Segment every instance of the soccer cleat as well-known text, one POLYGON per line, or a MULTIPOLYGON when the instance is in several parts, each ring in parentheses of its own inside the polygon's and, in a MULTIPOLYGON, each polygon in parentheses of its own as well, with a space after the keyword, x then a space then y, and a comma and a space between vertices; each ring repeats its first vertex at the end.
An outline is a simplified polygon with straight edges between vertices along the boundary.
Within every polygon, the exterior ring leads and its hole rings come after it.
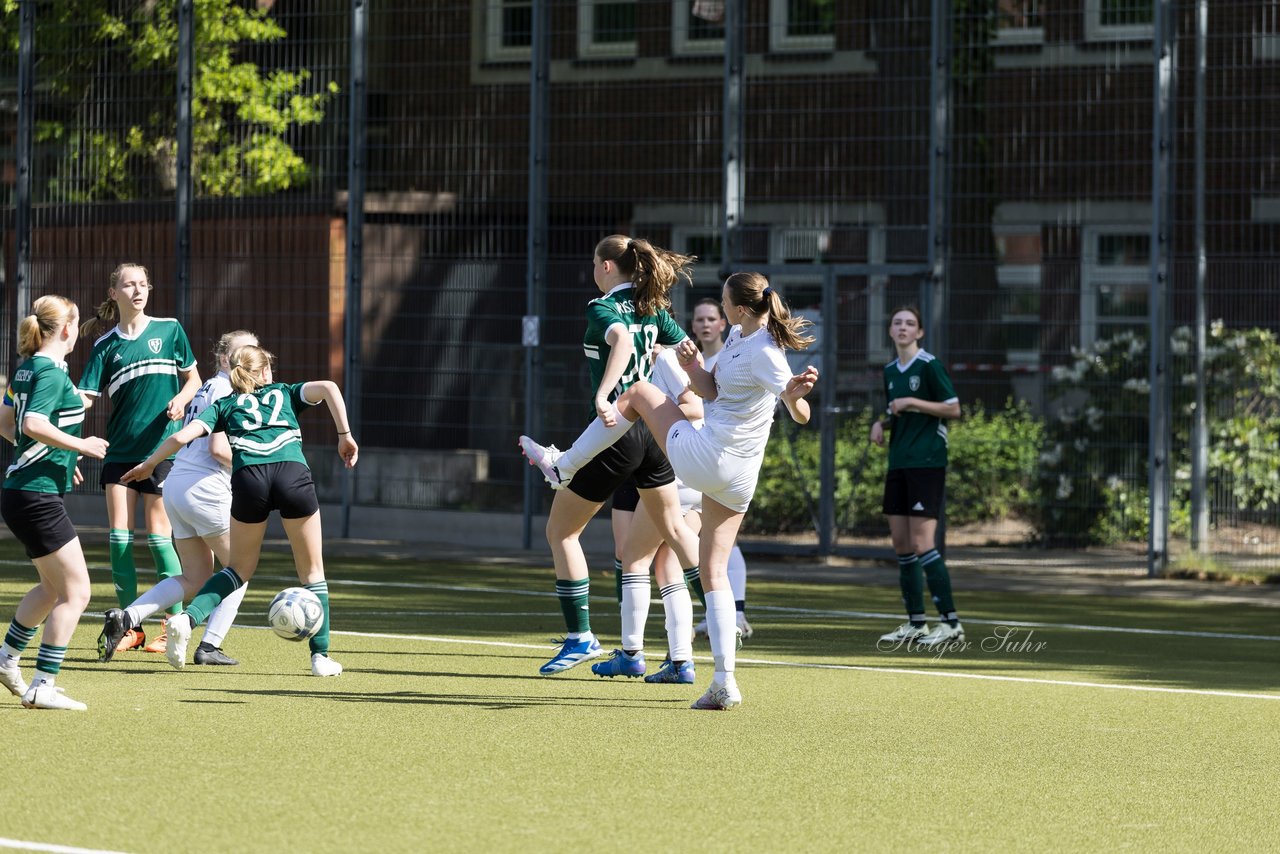
POLYGON ((606 661, 592 665, 591 670, 594 674, 603 677, 625 676, 631 678, 636 678, 644 675, 646 671, 646 664, 643 651, 637 651, 633 656, 622 650, 614 650, 610 658, 606 661))
POLYGON ((100 663, 110 662, 115 652, 121 647, 122 641, 129 629, 129 618, 127 612, 118 608, 111 608, 105 612, 103 629, 98 638, 97 643, 98 659, 100 663))
POLYGON ((143 647, 143 652, 154 653, 165 653, 167 649, 167 639, 166 632, 168 619, 166 615, 162 620, 161 634, 153 639, 143 647))
POLYGON ((707 691, 696 701, 691 705, 691 709, 702 710, 730 710, 742 704, 741 694, 735 683, 719 684, 713 680, 707 691))
POLYGON ((32 685, 22 696, 22 704, 25 708, 32 709, 66 710, 81 711, 87 710, 87 706, 66 696, 62 689, 47 683, 32 685))
POLYGON ((965 637, 962 625, 957 621, 953 627, 944 622, 939 623, 927 634, 917 639, 917 645, 926 648, 942 645, 953 642, 963 642, 965 637))
POLYGON ((708 626, 707 619, 704 617, 701 621, 696 624, 693 630, 693 637, 696 638, 700 636, 709 637, 708 632, 708 626))
POLYGON ((319 653, 314 653, 311 657, 311 670, 313 676, 322 677, 336 676, 343 672, 342 665, 326 655, 319 653))
POLYGON ((745 617, 745 613, 741 611, 736 611, 736 624, 740 640, 739 643, 739 648, 741 648, 741 640, 748 640, 752 637, 753 629, 745 617))
POLYGON ((677 666, 672 662, 667 660, 659 671, 644 677, 645 683, 684 684, 694 684, 696 677, 693 661, 686 661, 677 666))
POLYGON ((9 659, 5 665, 0 667, 0 683, 14 695, 20 698, 27 692, 28 687, 22 676, 19 664, 17 659, 9 659))
POLYGON ((115 648, 116 652, 128 651, 145 646, 146 642, 145 632, 140 627, 132 627, 127 629, 115 648))
POLYGON ((206 642, 200 642, 193 656, 193 663, 197 665, 214 665, 235 666, 239 664, 238 660, 231 658, 220 648, 206 642))
POLYGON ((562 644, 561 649, 553 658, 539 668, 539 673, 544 676, 557 674, 584 662, 603 656, 604 652, 594 635, 588 642, 580 639, 572 640, 568 639, 553 641, 562 644))
POLYGON ((165 651, 166 658, 175 669, 182 669, 185 665, 186 652, 193 629, 191 618, 184 612, 173 616, 168 620, 166 628, 167 644, 165 651))
MULTIPOLYGON (((745 626, 745 637, 749 638, 752 631, 751 627, 747 624, 744 616, 739 612, 738 617, 739 622, 735 629, 735 647, 738 651, 742 649, 744 637, 744 624, 745 626)), ((707 620, 705 617, 694 627, 693 634, 694 640, 700 636, 706 637, 709 641, 709 634, 707 626, 707 620)))
POLYGON ((906 621, 894 630, 881 636, 878 641, 886 643, 899 643, 922 638, 930 632, 927 623, 915 624, 906 621))
POLYGON ((562 477, 556 465, 563 453, 554 445, 543 447, 528 436, 520 435, 519 440, 519 445, 523 453, 532 465, 538 468, 548 483, 555 490, 563 489, 569 482, 569 477, 562 477))

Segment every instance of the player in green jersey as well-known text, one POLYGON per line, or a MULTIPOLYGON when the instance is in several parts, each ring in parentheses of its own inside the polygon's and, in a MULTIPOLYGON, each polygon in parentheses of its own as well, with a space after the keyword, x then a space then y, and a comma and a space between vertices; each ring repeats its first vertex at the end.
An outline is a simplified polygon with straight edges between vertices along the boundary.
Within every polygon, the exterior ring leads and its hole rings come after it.
POLYGON ((85 406, 67 373, 65 360, 79 338, 79 315, 76 305, 63 297, 48 295, 35 300, 32 313, 19 326, 19 353, 25 359, 15 372, 7 395, 13 405, 0 407, 0 434, 16 445, 14 460, 7 470, 0 496, 0 512, 36 567, 40 582, 20 600, 0 648, 0 684, 19 697, 26 708, 85 710, 86 705, 67 696, 54 685, 75 628, 90 599, 90 579, 79 539, 65 509, 62 495, 79 480, 76 463, 80 455, 101 459, 108 453, 108 442, 98 437, 81 438, 85 406), (29 687, 22 680, 18 659, 47 617, 37 656, 35 677, 29 687))
MULTIPOLYGON (((112 576, 120 608, 130 605, 138 596, 137 572, 132 553, 137 498, 141 495, 148 543, 160 581, 181 574, 181 566, 172 541, 171 526, 162 502, 162 487, 171 463, 167 461, 154 477, 126 488, 118 477, 148 455, 179 426, 187 406, 201 385, 195 358, 185 332, 175 319, 150 317, 145 311, 153 287, 145 267, 125 262, 112 271, 107 300, 99 306, 96 316, 85 323, 84 332, 87 337, 105 329, 95 342, 79 384, 86 408, 91 407, 103 392, 112 400, 106 435, 112 445, 102 467, 101 484, 106 494, 112 576)), ((144 647, 151 652, 164 651, 163 635, 147 645, 141 626, 128 631, 118 647, 119 651, 144 647)))
MULTIPOLYGON (((555 564, 556 588, 567 630, 560 649, 538 672, 551 676, 604 654, 589 624, 589 574, 579 535, 617 488, 633 476, 642 498, 622 555, 623 635, 629 636, 630 598, 649 595, 648 562, 663 539, 671 544, 687 577, 697 582, 697 537, 683 522, 674 472, 655 440, 646 430, 638 430, 577 472, 572 483, 558 484, 545 530, 555 564)), ((615 417, 614 399, 631 385, 652 375, 653 344, 676 344, 688 336, 670 314, 670 292, 693 259, 623 235, 611 235, 599 241, 593 254, 593 281, 602 294, 588 304, 584 343, 593 389, 594 415, 613 424, 615 417)), ((593 668, 597 675, 639 677, 647 671, 641 649, 616 650, 609 673, 593 668)), ((523 435, 519 444, 533 464, 554 448, 544 448, 523 435)))
POLYGON ((891 432, 883 511, 888 518, 893 546, 898 557, 902 595, 908 621, 880 638, 880 648, 910 644, 931 648, 950 642, 963 641, 964 635, 953 600, 949 573, 935 545, 936 528, 943 501, 947 460, 947 421, 961 417, 959 400, 941 362, 919 346, 924 333, 919 310, 912 305, 894 310, 888 330, 898 356, 884 368, 884 386, 888 402, 886 418, 876 420, 871 427, 870 442, 883 447, 887 427, 891 432), (925 577, 942 621, 930 632, 923 605, 923 586, 925 577))
POLYGON ((319 597, 325 615, 319 631, 310 641, 312 675, 336 676, 343 667, 329 656, 329 596, 323 568, 321 519, 314 483, 302 449, 301 434, 295 412, 302 407, 326 403, 338 431, 338 452, 348 469, 355 466, 359 449, 351 435, 344 399, 338 386, 329 380, 286 384, 274 382, 272 367, 275 358, 261 347, 248 345, 236 351, 230 377, 233 392, 208 406, 197 418, 164 441, 152 455, 120 477, 123 484, 147 479, 161 462, 192 441, 217 432, 225 433, 232 450, 230 564, 212 576, 183 612, 170 619, 166 655, 172 666, 182 669, 193 628, 209 616, 224 598, 247 583, 256 571, 270 513, 277 510, 291 546, 300 583, 319 597))

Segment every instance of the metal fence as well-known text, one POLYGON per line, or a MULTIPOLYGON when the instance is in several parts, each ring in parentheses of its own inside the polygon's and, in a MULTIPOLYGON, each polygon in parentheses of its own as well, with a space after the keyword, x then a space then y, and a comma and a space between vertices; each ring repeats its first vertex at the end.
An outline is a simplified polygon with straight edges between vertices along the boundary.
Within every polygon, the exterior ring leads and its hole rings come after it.
POLYGON ((1004 0, 860 2, 825 0, 569 1, 149 0, 108 4, 22 0, 4 20, 5 54, 0 58, 6 166, 4 233, 5 351, 32 295, 62 291, 86 308, 105 299, 107 273, 126 258, 148 265, 157 284, 153 312, 180 316, 200 354, 227 328, 251 327, 279 354, 282 377, 344 381, 364 448, 360 469, 344 483, 315 429, 310 452, 327 498, 376 506, 539 513, 549 498, 514 448, 519 431, 567 441, 591 411, 580 344, 596 240, 620 231, 699 257, 692 286, 675 295, 682 317, 732 269, 760 269, 815 326, 819 341, 802 357, 823 369, 814 425, 799 431, 780 420, 751 524, 799 548, 831 552, 886 540, 875 500, 884 456, 865 444, 868 413, 880 407, 889 310, 910 301, 926 311, 926 348, 943 358, 965 407, 982 406, 953 430, 949 542, 1146 547, 1154 568, 1192 546, 1231 563, 1279 564, 1275 311, 1280 14, 1273 0, 1234 3, 1004 0))

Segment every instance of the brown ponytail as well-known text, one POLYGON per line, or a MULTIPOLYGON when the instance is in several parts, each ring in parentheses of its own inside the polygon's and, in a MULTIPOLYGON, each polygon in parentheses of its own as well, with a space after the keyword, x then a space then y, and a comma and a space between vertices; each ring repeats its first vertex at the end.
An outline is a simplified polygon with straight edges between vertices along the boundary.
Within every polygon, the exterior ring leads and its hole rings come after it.
MULTIPOLYGON (((109 298, 97 307, 94 317, 87 320, 82 326, 81 332, 86 338, 90 338, 102 330, 108 329, 116 325, 120 318, 118 305, 113 298, 109 298)), ((129 261, 118 265, 111 273, 109 279, 109 291, 117 288, 123 271, 130 268, 140 270, 150 288, 150 280, 149 273, 144 266, 129 261)))
POLYGON ((603 239, 597 245, 594 255, 602 261, 612 261, 629 277, 635 290, 634 300, 637 313, 643 316, 654 316, 661 310, 671 310, 670 290, 681 277, 691 283, 691 275, 687 267, 696 261, 696 257, 683 255, 655 246, 643 239, 633 239, 616 233, 603 239))
POLYGON ((53 295, 47 295, 37 299, 33 304, 32 313, 20 321, 18 332, 18 353, 24 358, 28 358, 36 352, 55 334, 66 324, 74 321, 77 311, 75 304, 65 297, 53 295))
POLYGON ((789 308, 763 275, 755 272, 740 272, 731 275, 725 282, 733 304, 742 308, 756 316, 768 313, 767 329, 777 345, 783 350, 805 350, 816 338, 801 334, 813 324, 806 319, 792 316, 789 308))

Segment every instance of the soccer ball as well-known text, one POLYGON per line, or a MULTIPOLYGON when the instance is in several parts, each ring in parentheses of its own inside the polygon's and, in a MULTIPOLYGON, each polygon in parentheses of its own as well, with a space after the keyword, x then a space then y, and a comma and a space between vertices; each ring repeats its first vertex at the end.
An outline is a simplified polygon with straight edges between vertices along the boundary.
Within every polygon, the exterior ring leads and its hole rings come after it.
POLYGON ((308 640, 316 635, 321 628, 324 618, 323 607, 318 597, 311 591, 302 587, 291 587, 283 590, 274 597, 268 609, 268 623, 275 633, 286 640, 295 641, 308 640))

